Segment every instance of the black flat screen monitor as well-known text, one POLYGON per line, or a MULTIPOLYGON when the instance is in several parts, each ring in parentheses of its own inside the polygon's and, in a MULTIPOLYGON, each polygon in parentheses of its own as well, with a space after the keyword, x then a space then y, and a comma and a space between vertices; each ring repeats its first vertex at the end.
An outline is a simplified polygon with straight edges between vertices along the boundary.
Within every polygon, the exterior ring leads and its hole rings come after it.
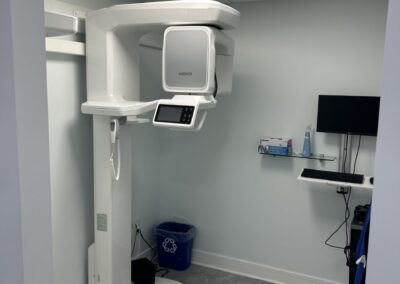
POLYGON ((354 96, 323 95, 319 95, 317 125, 317 131, 322 132, 348 134, 360 135, 377 136, 379 113, 380 97, 354 96))

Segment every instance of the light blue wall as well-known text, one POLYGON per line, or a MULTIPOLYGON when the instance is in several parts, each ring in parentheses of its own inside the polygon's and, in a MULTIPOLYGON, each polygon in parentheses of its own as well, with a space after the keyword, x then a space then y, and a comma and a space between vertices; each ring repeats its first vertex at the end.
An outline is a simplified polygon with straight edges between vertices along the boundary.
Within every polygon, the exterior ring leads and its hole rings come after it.
MULTIPOLYGON (((337 194, 334 188, 304 184, 295 180, 303 167, 311 167, 337 170, 337 163, 266 157, 257 154, 258 138, 265 136, 293 136, 295 150, 301 150, 305 127, 312 122, 315 126, 318 94, 360 95, 378 96, 382 63, 386 8, 386 1, 375 0, 363 1, 272 0, 263 2, 240 4, 235 6, 242 14, 240 28, 233 33, 236 43, 234 86, 232 95, 218 98, 218 108, 210 111, 203 130, 197 134, 162 130, 162 140, 160 194, 161 217, 166 219, 175 216, 186 217, 198 227, 198 234, 195 245, 197 249, 251 261, 279 268, 342 282, 347 282, 347 270, 343 252, 324 246, 324 241, 344 218, 344 206, 342 196, 337 194)), ((365 138, 362 142, 357 170, 365 174, 373 174, 375 138, 365 138)), ((314 151, 337 156, 339 151, 339 135, 316 133, 314 151)), ((370 201, 371 193, 354 189, 351 206, 370 201)), ((332 241, 343 245, 344 232, 332 241)))
MULTIPOLYGON (((155 227, 159 222, 160 215, 159 200, 160 196, 159 191, 160 151, 161 144, 159 129, 153 127, 151 123, 141 124, 136 123, 131 126, 133 146, 132 144, 133 162, 132 169, 133 191, 133 221, 139 220, 145 237, 151 244, 155 244, 155 227)), ((161 84, 161 51, 149 48, 141 48, 140 52, 141 62, 141 99, 148 101, 159 99, 162 93, 161 84)), ((135 251, 135 256, 142 252, 148 248, 138 235, 135 251)), ((151 122, 152 114, 147 115, 151 122)))
MULTIPOLYGON (((140 220, 145 235, 154 243, 154 228, 160 219, 183 217, 192 221, 199 229, 194 248, 319 277, 346 282, 347 272, 342 252, 325 247, 323 241, 343 219, 344 207, 342 199, 333 188, 312 186, 295 181, 302 167, 337 169, 337 163, 262 157, 256 151, 258 139, 263 136, 293 136, 297 152, 301 147, 305 127, 316 120, 317 94, 378 95, 383 47, 386 6, 386 1, 373 0, 363 1, 272 0, 263 2, 236 5, 242 14, 242 22, 239 30, 233 33, 236 43, 234 90, 231 96, 221 97, 217 108, 210 111, 204 129, 198 133, 185 133, 155 128, 148 124, 131 126, 133 138, 133 155, 132 176, 134 183, 133 217, 140 220)), ((93 221, 91 152, 88 151, 90 137, 88 119, 79 113, 79 102, 85 99, 84 60, 50 55, 47 62, 50 91, 49 96, 49 114, 56 119, 50 125, 50 162, 60 167, 52 171, 52 192, 53 218, 55 241, 55 261, 56 283, 83 283, 86 276, 83 268, 73 276, 69 270, 74 262, 86 265, 86 245, 92 241, 93 221), (66 174, 73 181, 73 188, 62 181, 66 174), (76 139, 84 139, 83 148, 75 148, 76 139), (78 244, 74 249, 66 250, 67 235, 69 244, 78 244), (62 174, 62 168, 69 168, 70 172, 62 174), (75 139, 61 139, 63 134, 75 139), (81 183, 83 173, 87 180, 81 183), (75 212, 68 212, 68 208, 74 208, 75 212), (86 202, 75 202, 82 198, 86 202), (55 187, 53 180, 59 180, 55 187)), ((143 97, 148 100, 159 98, 161 93, 161 52, 153 49, 143 49, 142 79, 143 97)), ((375 138, 364 138, 357 168, 365 174, 373 174, 375 138)), ((314 151, 334 155, 338 154, 339 135, 316 134, 314 151)), ((371 194, 355 189, 351 206, 369 201, 371 194)), ((139 243, 135 254, 146 249, 145 243, 139 243)), ((334 242, 343 243, 343 233, 334 242)))

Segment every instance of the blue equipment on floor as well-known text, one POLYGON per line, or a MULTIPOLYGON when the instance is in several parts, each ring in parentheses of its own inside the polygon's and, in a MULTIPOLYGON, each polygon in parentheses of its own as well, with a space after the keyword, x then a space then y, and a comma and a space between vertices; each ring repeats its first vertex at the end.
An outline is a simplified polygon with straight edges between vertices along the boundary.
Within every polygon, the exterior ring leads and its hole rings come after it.
POLYGON ((158 258, 159 264, 160 266, 176 270, 185 270, 190 266, 191 262, 192 250, 195 233, 195 229, 193 225, 171 222, 164 222, 157 226, 156 233, 157 240, 158 258))
POLYGON ((356 261, 357 267, 355 279, 354 284, 361 284, 363 280, 365 277, 365 273, 367 258, 366 247, 368 244, 367 240, 367 236, 369 229, 370 218, 371 210, 371 206, 369 206, 369 209, 366 215, 362 231, 357 245, 356 256, 356 261))
MULTIPOLYGON (((356 261, 360 259, 360 244, 365 243, 363 255, 365 260, 368 254, 368 247, 369 227, 368 220, 367 216, 370 209, 370 204, 364 205, 359 205, 355 207, 353 219, 351 225, 351 240, 350 245, 349 264, 349 284, 354 284, 356 280, 356 274, 359 273, 357 282, 362 277, 360 284, 365 284, 365 276, 361 277, 362 273, 360 266, 364 266, 362 264, 358 265, 356 261), (356 271, 361 270, 358 272, 356 271)), ((365 269, 363 274, 365 275, 365 269)))

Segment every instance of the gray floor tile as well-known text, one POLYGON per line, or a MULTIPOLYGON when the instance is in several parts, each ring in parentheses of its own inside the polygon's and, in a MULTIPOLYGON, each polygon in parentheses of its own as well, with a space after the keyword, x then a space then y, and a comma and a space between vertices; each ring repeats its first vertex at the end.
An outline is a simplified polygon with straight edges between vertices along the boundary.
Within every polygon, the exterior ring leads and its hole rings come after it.
POLYGON ((217 270, 196 265, 191 265, 191 267, 185 271, 178 271, 172 270, 167 274, 166 278, 176 280, 181 282, 184 284, 271 284, 271 283, 234 274, 217 270))

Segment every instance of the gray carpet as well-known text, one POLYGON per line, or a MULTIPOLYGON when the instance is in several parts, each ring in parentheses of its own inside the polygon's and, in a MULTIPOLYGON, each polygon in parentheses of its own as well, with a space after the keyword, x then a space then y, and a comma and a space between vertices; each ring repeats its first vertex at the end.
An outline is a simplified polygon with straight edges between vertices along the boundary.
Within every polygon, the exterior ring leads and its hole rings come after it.
POLYGON ((273 284, 268 282, 263 281, 249 278, 221 271, 192 264, 190 268, 185 271, 177 271, 171 270, 166 276, 166 278, 182 282, 184 284, 273 284))

